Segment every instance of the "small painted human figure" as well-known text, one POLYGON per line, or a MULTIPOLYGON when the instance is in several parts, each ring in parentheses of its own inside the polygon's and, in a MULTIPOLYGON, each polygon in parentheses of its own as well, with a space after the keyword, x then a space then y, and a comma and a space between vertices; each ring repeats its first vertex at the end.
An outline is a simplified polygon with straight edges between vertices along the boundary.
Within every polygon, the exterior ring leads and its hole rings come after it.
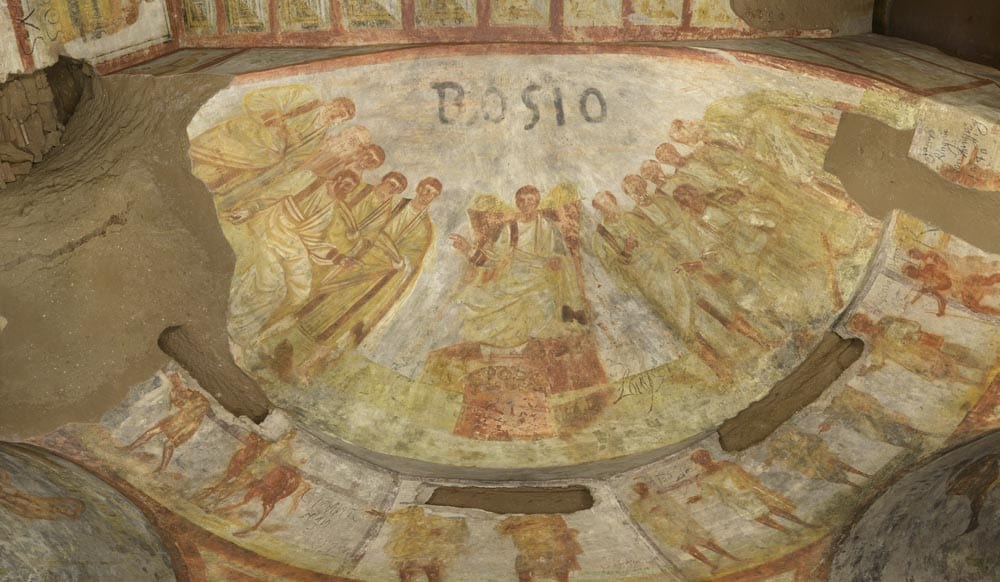
POLYGON ((849 486, 855 489, 861 489, 861 486, 848 479, 849 474, 870 478, 868 474, 853 467, 838 457, 830 448, 821 436, 794 429, 787 429, 768 438, 766 442, 770 455, 764 462, 767 467, 776 460, 809 477, 849 486))
POLYGON ((740 561, 737 557, 727 551, 692 517, 687 509, 665 492, 652 492, 648 484, 643 482, 637 482, 632 486, 637 497, 630 505, 633 516, 642 523, 646 523, 657 541, 669 546, 679 548, 710 568, 713 572, 719 568, 719 564, 709 559, 699 548, 703 548, 733 561, 740 561))
POLYGON ((355 104, 348 98, 338 98, 328 101, 321 100, 310 87, 303 85, 288 85, 251 90, 242 98, 242 113, 214 126, 191 140, 190 154, 193 164, 193 172, 216 194, 228 194, 239 186, 262 181, 269 181, 278 175, 292 172, 322 147, 330 126, 342 123, 355 117, 355 104))
POLYGON ((51 497, 34 495, 24 491, 13 484, 11 474, 0 468, 0 509, 5 509, 23 518, 30 519, 55 520, 65 518, 76 520, 80 517, 85 508, 83 502, 76 498, 64 497, 51 497))
POLYGON ((1000 272, 989 272, 998 269, 998 264, 988 262, 979 257, 956 257, 948 258, 936 251, 912 248, 907 251, 907 257, 916 262, 904 265, 902 269, 903 274, 917 282, 920 286, 913 302, 926 295, 933 297, 938 305, 937 316, 943 316, 946 310, 948 297, 956 298, 972 312, 992 316, 1000 316, 1000 307, 985 303, 988 297, 1000 295, 1000 272))
POLYGON ((167 377, 171 385, 169 394, 171 411, 167 416, 145 431, 126 448, 131 452, 161 434, 164 438, 162 449, 161 461, 155 472, 161 472, 168 466, 175 450, 194 436, 198 430, 205 416, 210 410, 210 403, 201 393, 187 387, 178 372, 168 372, 167 377))
POLYGON ((420 506, 410 506, 387 513, 373 510, 368 513, 384 517, 389 527, 389 542, 386 548, 392 566, 397 572, 400 582, 416 582, 422 573, 428 582, 442 582, 448 567, 459 553, 467 541, 469 535, 465 520, 461 518, 447 518, 428 513, 420 506))
POLYGON ((575 324, 588 325, 588 317, 575 263, 559 224, 549 216, 539 211, 541 195, 537 187, 526 185, 518 190, 515 197, 518 213, 499 227, 496 240, 477 234, 476 245, 456 233, 449 237, 456 251, 465 256, 474 270, 475 278, 460 291, 459 298, 468 311, 462 330, 462 337, 467 340, 500 347, 512 347, 524 344, 529 340, 559 337, 581 330, 575 324))
POLYGON ((980 383, 989 366, 981 361, 979 356, 965 346, 946 340, 943 336, 923 331, 922 326, 915 321, 895 316, 882 316, 876 324, 868 314, 856 313, 848 320, 847 329, 865 336, 872 346, 869 364, 863 374, 881 369, 889 359, 913 373, 929 381, 950 381, 974 385, 980 383))
POLYGON ((819 427, 821 433, 831 429, 835 423, 848 428, 870 439, 883 442, 912 451, 922 450, 924 440, 930 435, 912 426, 912 421, 899 413, 884 406, 874 396, 848 386, 835 396, 824 412, 826 419, 819 427))
POLYGON ((690 497, 687 503, 694 503, 702 499, 703 495, 707 495, 729 507, 745 519, 752 520, 770 528, 786 533, 790 531, 786 526, 776 520, 780 518, 801 526, 814 527, 794 514, 796 505, 790 500, 764 485, 755 477, 735 463, 728 461, 715 461, 707 450, 701 449, 692 452, 691 458, 703 471, 695 478, 703 493, 690 497))
POLYGON ((558 582, 569 582, 571 571, 581 569, 576 558, 583 550, 577 540, 578 530, 569 527, 561 515, 519 515, 506 518, 495 527, 498 532, 511 537, 518 552, 514 567, 520 582, 533 582, 540 579, 549 579, 558 582))
POLYGON ((325 271, 314 286, 314 294, 295 314, 297 329, 303 337, 301 356, 295 363, 300 376, 307 378, 318 372, 346 350, 357 346, 412 286, 421 270, 423 260, 434 239, 434 229, 429 214, 431 205, 442 192, 442 183, 434 177, 423 178, 417 185, 415 197, 409 198, 401 197, 407 180, 401 174, 389 173, 364 201, 353 208, 360 243, 354 245, 346 255, 358 265, 349 271, 335 266, 325 271))
POLYGON ((355 265, 344 254, 356 235, 355 220, 345 202, 348 196, 360 184, 360 176, 350 169, 329 175, 303 171, 274 186, 270 198, 248 202, 229 214, 229 220, 236 225, 246 224, 252 243, 251 249, 237 264, 234 276, 236 282, 230 297, 228 329, 235 342, 245 347, 260 344, 292 323, 285 317, 307 302, 313 286, 314 264, 338 264, 355 265), (335 222, 344 233, 344 240, 332 242, 324 235, 335 222))
POLYGON ((902 270, 903 274, 915 280, 921 285, 916 295, 912 301, 913 304, 924 295, 928 295, 934 298, 938 305, 937 316, 944 316, 946 308, 946 300, 944 293, 953 287, 948 264, 941 255, 933 251, 925 251, 916 248, 912 248, 907 251, 908 257, 919 262, 905 265, 902 270))

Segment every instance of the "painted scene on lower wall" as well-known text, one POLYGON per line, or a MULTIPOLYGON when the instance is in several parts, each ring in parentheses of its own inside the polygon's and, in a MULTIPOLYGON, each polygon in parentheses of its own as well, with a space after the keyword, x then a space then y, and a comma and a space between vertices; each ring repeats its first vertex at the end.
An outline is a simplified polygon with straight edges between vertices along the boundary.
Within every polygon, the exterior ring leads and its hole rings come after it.
POLYGON ((773 382, 793 369, 847 305, 879 240, 881 225, 861 212, 822 163, 842 112, 863 97, 858 87, 728 61, 698 52, 624 61, 613 55, 540 59, 524 56, 460 57, 391 62, 283 78, 278 71, 224 91, 205 106, 190 125, 192 170, 212 190, 221 224, 238 257, 229 310, 229 333, 237 361, 263 384, 273 399, 321 430, 372 449, 437 462, 507 466, 574 463, 642 451, 691 438, 763 395, 773 382), (399 81, 379 86, 367 80, 376 74, 399 81))
MULTIPOLYGON (((920 220, 898 212, 890 218, 877 265, 836 327, 838 333, 865 339, 866 353, 820 396, 759 443, 739 453, 725 452, 711 433, 663 458, 604 479, 582 478, 567 481, 474 483, 480 486, 582 486, 590 490, 593 506, 569 513, 508 514, 428 503, 436 487, 469 485, 467 481, 407 476, 373 465, 314 435, 307 418, 277 408, 260 426, 229 414, 174 362, 132 389, 125 401, 97 423, 68 425, 31 442, 90 469, 142 508, 191 575, 208 579, 413 581, 417 580, 506 582, 515 580, 618 581, 686 580, 800 582, 828 579, 833 543, 865 507, 910 468, 953 446, 1000 428, 1000 317, 978 311, 983 303, 931 293, 920 274, 926 256, 913 252, 933 253, 953 283, 962 279, 956 266, 968 261, 991 268, 1000 261, 920 220)), ((0 458, 0 519, 74 527, 98 503, 72 482, 47 484, 18 476, 18 466, 0 458)), ((948 502, 969 515, 962 527, 972 532, 994 488, 996 459, 979 454, 977 462, 957 466, 947 481, 948 502)), ((978 572, 976 563, 964 562, 962 572, 978 572)))
MULTIPOLYGON (((593 505, 570 513, 500 514, 480 509, 429 504, 438 486, 461 487, 470 481, 406 476, 362 460, 311 429, 311 419, 276 408, 260 426, 226 411, 174 362, 131 390, 125 401, 96 423, 68 425, 30 442, 90 469, 141 507, 190 574, 215 579, 266 580, 484 580, 645 581, 684 580, 802 582, 828 579, 833 544, 863 509, 916 464, 1000 427, 1000 316, 982 311, 991 296, 936 294, 928 288, 927 256, 936 256, 938 293, 945 278, 962 287, 961 265, 1000 266, 1000 257, 983 252, 910 215, 892 214, 875 266, 835 329, 840 334, 864 339, 867 350, 834 384, 763 440, 738 453, 725 452, 712 432, 662 458, 603 479, 583 477, 574 480, 477 482, 478 487, 581 486, 589 490, 593 505)), ((0 450, 0 527, 11 520, 37 528, 11 533, 14 544, 44 527, 74 528, 79 520, 97 518, 102 503, 73 480, 22 476, 26 465, 38 473, 72 466, 65 460, 34 461, 38 454, 0 450)), ((948 502, 968 512, 965 532, 974 531, 995 482, 995 454, 956 468, 947 480, 948 502)), ((977 563, 967 562, 962 572, 977 572, 977 563)))

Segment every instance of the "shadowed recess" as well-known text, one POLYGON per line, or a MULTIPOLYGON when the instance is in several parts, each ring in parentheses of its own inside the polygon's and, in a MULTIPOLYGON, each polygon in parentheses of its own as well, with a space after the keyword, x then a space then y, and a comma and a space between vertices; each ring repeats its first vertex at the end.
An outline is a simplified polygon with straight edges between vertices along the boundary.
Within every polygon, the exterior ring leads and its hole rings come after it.
POLYGON ((723 450, 730 451, 743 450, 763 440, 800 409, 814 401, 849 367, 863 354, 864 344, 860 339, 845 339, 829 331, 813 352, 789 375, 777 383, 767 395, 721 425, 718 432, 723 450))
POLYGON ((550 514, 571 513, 592 508, 593 498, 589 490, 584 486, 499 488, 483 487, 456 487, 446 486, 435 489, 426 504, 431 505, 478 509, 499 514, 550 514))
POLYGON ((236 416, 245 416, 257 423, 263 422, 270 410, 270 403, 257 384, 236 365, 228 353, 218 353, 209 342, 201 341, 183 326, 173 326, 165 329, 160 335, 157 343, 161 350, 187 370, 223 407, 236 416))

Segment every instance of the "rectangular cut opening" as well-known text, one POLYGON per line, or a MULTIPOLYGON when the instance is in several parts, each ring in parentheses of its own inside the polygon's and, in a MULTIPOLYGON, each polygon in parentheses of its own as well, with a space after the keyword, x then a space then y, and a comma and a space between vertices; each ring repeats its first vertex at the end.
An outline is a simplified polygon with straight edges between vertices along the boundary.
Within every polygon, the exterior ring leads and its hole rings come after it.
POLYGON ((565 487, 519 487, 515 488, 442 486, 435 489, 426 504, 430 505, 480 509, 486 511, 499 514, 555 514, 570 513, 591 508, 593 504, 593 497, 586 487, 574 485, 565 487))

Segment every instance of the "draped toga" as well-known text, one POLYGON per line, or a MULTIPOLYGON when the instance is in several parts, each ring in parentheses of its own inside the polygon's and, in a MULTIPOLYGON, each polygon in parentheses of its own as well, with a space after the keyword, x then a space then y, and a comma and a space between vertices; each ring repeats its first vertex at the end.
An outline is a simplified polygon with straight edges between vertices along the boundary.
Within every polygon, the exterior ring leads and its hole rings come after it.
POLYGON ((474 267, 473 280, 456 293, 456 300, 468 310, 461 333, 464 340, 502 347, 515 347, 530 340, 561 337, 574 330, 560 316, 562 305, 575 310, 583 308, 582 294, 576 282, 576 266, 570 256, 557 224, 539 214, 531 221, 511 221, 502 227, 496 241, 490 247, 481 249, 484 261, 474 267), (550 268, 554 262, 559 269, 550 268))

